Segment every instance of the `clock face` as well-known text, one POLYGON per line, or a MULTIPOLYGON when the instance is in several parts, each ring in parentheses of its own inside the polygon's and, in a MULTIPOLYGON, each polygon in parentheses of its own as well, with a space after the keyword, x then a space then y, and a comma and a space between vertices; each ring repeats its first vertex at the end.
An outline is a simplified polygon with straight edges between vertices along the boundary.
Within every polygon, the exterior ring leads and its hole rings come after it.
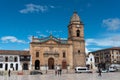
POLYGON ((80 27, 80 25, 77 25, 77 27, 80 27))

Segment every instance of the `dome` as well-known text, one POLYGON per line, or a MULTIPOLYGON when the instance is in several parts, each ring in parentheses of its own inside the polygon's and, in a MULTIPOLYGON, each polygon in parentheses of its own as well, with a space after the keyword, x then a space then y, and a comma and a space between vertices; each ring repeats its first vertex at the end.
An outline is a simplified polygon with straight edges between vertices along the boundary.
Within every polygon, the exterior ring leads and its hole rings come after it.
POLYGON ((77 13, 78 12, 74 12, 72 17, 71 18, 70 22, 80 22, 80 19, 77 13))

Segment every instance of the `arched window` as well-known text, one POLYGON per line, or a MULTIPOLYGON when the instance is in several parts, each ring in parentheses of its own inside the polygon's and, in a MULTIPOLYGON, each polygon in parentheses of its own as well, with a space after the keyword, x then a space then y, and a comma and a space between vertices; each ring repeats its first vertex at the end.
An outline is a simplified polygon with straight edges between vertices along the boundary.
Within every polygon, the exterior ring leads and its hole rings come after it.
POLYGON ((78 54, 80 54, 80 50, 78 50, 78 54))
POLYGON ((80 37, 80 30, 77 30, 76 32, 76 36, 79 37, 80 37))
POLYGON ((63 58, 65 58, 66 57, 66 53, 64 51, 63 53, 63 58))
POLYGON ((36 52, 36 57, 39 57, 39 52, 36 52))
POLYGON ((5 57, 5 62, 8 62, 8 57, 5 57))
POLYGON ((3 68, 3 64, 1 62, 0 64, 0 68, 3 68))
POLYGON ((17 62, 18 61, 16 56, 14 59, 14 62, 17 62))

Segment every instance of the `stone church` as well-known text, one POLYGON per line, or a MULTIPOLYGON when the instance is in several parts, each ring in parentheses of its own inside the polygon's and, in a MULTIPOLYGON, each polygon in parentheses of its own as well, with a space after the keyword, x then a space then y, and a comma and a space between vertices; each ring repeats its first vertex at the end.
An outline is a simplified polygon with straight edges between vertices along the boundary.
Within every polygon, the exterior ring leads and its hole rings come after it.
POLYGON ((67 68, 71 69, 77 66, 85 66, 86 55, 85 54, 85 48, 84 31, 84 26, 81 20, 80 19, 80 18, 76 12, 74 12, 72 16, 68 25, 68 38, 67 40, 63 40, 59 38, 57 38, 52 35, 51 35, 47 37, 42 38, 38 38, 32 37, 32 41, 30 43, 30 53, 32 60, 32 69, 38 70, 55 69, 55 67, 59 67, 63 69, 69 69, 67 68))

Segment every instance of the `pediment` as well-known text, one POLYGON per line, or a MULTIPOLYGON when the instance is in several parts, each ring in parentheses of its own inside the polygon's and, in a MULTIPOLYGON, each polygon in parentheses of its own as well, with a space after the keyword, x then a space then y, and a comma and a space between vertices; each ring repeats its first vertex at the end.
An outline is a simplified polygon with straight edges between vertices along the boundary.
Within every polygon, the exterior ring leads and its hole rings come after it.
POLYGON ((57 44, 60 43, 54 40, 49 40, 43 43, 46 44, 57 44))
POLYGON ((47 44, 67 44, 67 40, 65 40, 59 39, 51 35, 51 36, 43 38, 33 40, 33 44, 34 43, 47 44))

